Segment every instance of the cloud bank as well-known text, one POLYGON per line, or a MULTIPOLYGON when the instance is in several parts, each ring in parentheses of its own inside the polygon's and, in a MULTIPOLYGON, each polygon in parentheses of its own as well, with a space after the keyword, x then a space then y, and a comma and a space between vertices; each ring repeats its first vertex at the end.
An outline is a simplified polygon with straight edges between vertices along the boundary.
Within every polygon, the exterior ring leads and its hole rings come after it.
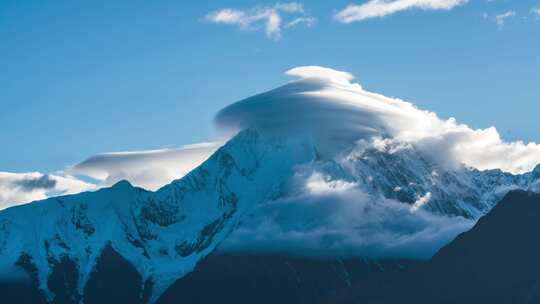
POLYGON ((241 30, 256 31, 263 29, 267 37, 276 40, 280 39, 283 30, 302 24, 304 24, 309 27, 315 23, 315 19, 307 14, 302 4, 295 2, 279 3, 272 6, 260 6, 247 10, 242 10, 227 8, 211 12, 205 16, 205 21, 213 23, 238 26, 241 30), (293 16, 286 19, 284 15, 293 16))
POLYGON ((342 258, 355 257, 378 258, 403 258, 426 259, 432 256, 435 252, 462 232, 469 229, 474 225, 474 221, 458 217, 450 217, 438 216, 420 209, 414 210, 409 205, 380 197, 376 201, 346 181, 319 181, 306 180, 306 190, 301 195, 259 206, 219 248, 220 252, 247 252, 261 254, 280 254, 316 258, 342 258))
POLYGON ((88 183, 66 174, 43 174, 38 172, 24 173, 18 173, 0 172, 0 209, 4 209, 16 205, 27 203, 32 201, 44 199, 51 196, 70 194, 96 189, 95 185, 88 183))
POLYGON ((105 153, 96 155, 76 165, 68 171, 72 174, 88 176, 98 180, 102 186, 109 186, 121 180, 128 180, 133 184, 151 190, 155 190, 169 183, 174 180, 182 177, 205 161, 223 143, 217 142, 203 143, 183 146, 175 149, 167 149, 140 151, 105 153))
POLYGON ((230 135, 247 128, 255 128, 263 131, 295 136, 306 135, 314 138, 323 153, 333 154, 342 150, 360 140, 368 140, 376 137, 387 138, 410 143, 428 155, 447 164, 471 166, 481 170, 490 169, 498 169, 513 173, 523 173, 531 171, 540 161, 540 145, 535 143, 507 142, 501 138, 495 127, 483 129, 473 129, 464 124, 460 124, 454 118, 442 119, 435 113, 419 109, 411 103, 395 98, 391 98, 364 90, 360 85, 352 82, 353 76, 349 73, 316 66, 310 66, 291 69, 287 74, 301 78, 276 89, 242 100, 223 109, 216 115, 215 122, 219 129, 230 135))
POLYGON ((412 9, 431 10, 450 10, 458 6, 466 4, 469 0, 371 0, 362 4, 351 4, 334 15, 335 19, 342 23, 350 23, 375 18, 380 18, 403 11, 412 9))

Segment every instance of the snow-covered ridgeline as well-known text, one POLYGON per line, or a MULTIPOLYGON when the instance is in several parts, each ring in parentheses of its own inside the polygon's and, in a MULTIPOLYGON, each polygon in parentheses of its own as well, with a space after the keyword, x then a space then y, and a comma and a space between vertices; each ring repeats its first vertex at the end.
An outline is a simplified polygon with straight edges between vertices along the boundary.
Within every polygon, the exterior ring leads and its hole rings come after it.
POLYGON ((262 139, 259 133, 247 130, 238 135, 218 151, 199 167, 183 178, 154 192, 133 187, 127 182, 121 182, 110 188, 68 196, 53 198, 7 209, 0 213, 0 261, 6 268, 15 265, 25 265, 37 268, 37 279, 40 287, 51 301, 54 297, 47 287, 47 280, 52 268, 66 257, 75 262, 79 271, 78 290, 81 294, 97 259, 108 244, 131 263, 141 274, 144 280, 151 279, 153 283, 152 297, 154 301, 173 282, 191 270, 200 259, 210 253, 221 240, 231 231, 243 214, 253 206, 280 196, 283 180, 291 175, 295 164, 308 162, 314 157, 312 146, 307 143, 296 142, 292 144, 283 139, 262 139))

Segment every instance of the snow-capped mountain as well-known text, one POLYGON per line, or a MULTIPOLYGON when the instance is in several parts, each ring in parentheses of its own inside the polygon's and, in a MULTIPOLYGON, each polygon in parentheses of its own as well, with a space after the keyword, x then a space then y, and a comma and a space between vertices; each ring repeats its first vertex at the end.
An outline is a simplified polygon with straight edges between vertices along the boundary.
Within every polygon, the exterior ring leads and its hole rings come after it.
POLYGON ((458 234, 470 228, 478 218, 487 213, 510 189, 538 189, 540 182, 540 166, 531 172, 536 146, 503 143, 493 129, 473 130, 452 120, 442 121, 435 114, 419 110, 411 104, 365 91, 357 84, 350 83, 351 74, 318 67, 307 67, 289 71, 302 79, 231 105, 219 113, 215 121, 225 129, 231 129, 231 138, 202 164, 183 177, 153 192, 136 187, 124 181, 98 191, 51 198, 0 211, 0 278, 25 274, 38 287, 48 302, 60 302, 60 291, 64 303, 85 302, 87 286, 100 267, 100 260, 112 256, 130 265, 139 274, 142 291, 135 296, 139 302, 154 302, 177 280, 193 270, 197 263, 214 251, 275 253, 317 257, 428 258, 458 234), (498 166, 507 170, 478 170, 498 166), (511 152, 512 156, 501 160, 499 155, 511 152), (56 288, 59 273, 62 288, 56 288))
POLYGON ((49 289, 47 282, 52 269, 65 258, 75 263, 78 274, 75 297, 80 296, 97 260, 106 246, 110 246, 135 267, 145 281, 152 281, 151 301, 156 300, 169 285, 193 269, 197 262, 215 249, 249 212, 270 202, 296 195, 289 187, 295 183, 296 177, 308 166, 323 173, 326 184, 346 180, 364 190, 374 199, 383 197, 415 206, 420 198, 431 192, 429 203, 416 207, 448 215, 461 215, 476 217, 491 206, 504 193, 503 189, 526 187, 531 180, 532 174, 514 176, 497 171, 480 171, 463 167, 453 171, 445 171, 426 160, 418 153, 407 148, 388 150, 365 148, 361 154, 357 150, 340 162, 321 159, 311 141, 263 135, 257 131, 247 130, 237 135, 199 167, 183 178, 153 192, 134 187, 127 182, 121 182, 110 188, 68 196, 52 198, 8 209, 0 213, 0 256, 4 268, 18 266, 35 269, 35 279, 50 301, 56 297, 49 289))
POLYGON ((282 196, 269 203, 256 205, 242 221, 240 226, 220 245, 220 251, 236 253, 249 252, 322 257, 356 256, 374 258, 428 258, 458 234, 472 227, 476 220, 488 212, 509 191, 515 189, 529 189, 535 179, 533 173, 515 175, 497 170, 482 171, 465 166, 449 167, 437 163, 410 145, 393 143, 381 146, 379 139, 369 143, 362 143, 346 153, 331 159, 321 158, 319 152, 313 161, 295 166, 294 174, 288 181, 282 196))
POLYGON ((110 188, 75 195, 53 198, 6 210, 0 213, 0 255, 4 270, 17 265, 35 269, 35 279, 50 301, 56 297, 48 288, 48 277, 53 267, 66 258, 74 262, 78 271, 77 294, 81 294, 97 259, 108 244, 136 268, 145 281, 151 279, 153 288, 151 300, 155 300, 173 281, 189 272, 201 258, 210 253, 221 240, 232 230, 244 213, 253 206, 280 196, 283 179, 291 175, 294 164, 307 162, 314 157, 312 147, 302 143, 290 144, 285 140, 263 139, 257 132, 247 131, 240 134, 220 149, 201 166, 183 178, 153 193, 133 187, 127 182, 121 182, 110 188))
POLYGON ((448 168, 435 162, 412 146, 394 143, 382 145, 378 144, 372 145, 358 152, 351 153, 344 162, 344 166, 350 168, 355 180, 360 183, 362 190, 373 195, 382 194, 385 198, 389 198, 413 205, 414 209, 421 208, 442 215, 462 216, 466 218, 477 219, 491 209, 509 190, 528 188, 530 182, 534 179, 531 173, 516 175, 498 170, 488 170, 480 171, 471 167, 459 166, 452 168, 448 168))

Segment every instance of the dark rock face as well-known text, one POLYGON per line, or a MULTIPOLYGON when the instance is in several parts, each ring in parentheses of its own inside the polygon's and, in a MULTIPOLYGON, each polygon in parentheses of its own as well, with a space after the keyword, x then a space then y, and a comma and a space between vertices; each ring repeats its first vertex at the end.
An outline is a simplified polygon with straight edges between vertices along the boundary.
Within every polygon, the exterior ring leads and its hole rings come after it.
POLYGON ((26 254, 22 254, 15 265, 27 273, 29 277, 29 281, 5 282, 0 282, 0 302, 3 303, 38 304, 45 304, 46 302, 44 296, 37 286, 37 270, 30 256, 26 254))
POLYGON ((42 293, 40 291, 34 284, 20 283, 15 283, 0 282, 0 303, 4 303, 9 304, 13 303, 22 304, 46 304, 45 300, 42 293))
MULTIPOLYGON (((77 289, 78 277, 79 273, 75 263, 65 256, 59 261, 50 261, 53 265, 48 281, 48 286, 54 296, 50 303, 59 304, 73 304, 80 303, 81 298, 85 304, 147 303, 152 286, 151 282, 143 283, 140 275, 131 264, 117 253, 111 246, 107 246, 103 251, 93 272, 84 289, 84 295, 79 295, 77 289)), ((26 282, 0 283, 0 303, 35 304, 43 304, 47 303, 45 296, 42 291, 38 289, 36 279, 26 282)), ((33 265, 28 256, 22 255, 17 265, 32 276, 33 265)))
POLYGON ((431 292, 430 297, 440 303, 455 303, 459 302, 478 303, 540 303, 540 194, 521 191, 515 191, 509 193, 490 213, 481 219, 473 229, 460 235, 452 242, 440 250, 433 258, 426 272, 426 276, 430 282, 431 292))
POLYGON ((373 276, 383 272, 393 273, 402 271, 403 267, 410 267, 416 263, 408 261, 370 261, 358 259, 344 260, 311 260, 300 258, 273 256, 235 255, 212 255, 203 260, 194 271, 176 282, 164 293, 157 302, 161 304, 182 302, 191 304, 204 303, 232 303, 239 304, 264 303, 273 304, 278 303, 305 304, 320 303, 322 299, 333 297, 333 294, 349 286, 367 281, 373 276))
POLYGON ((48 284, 49 289, 55 296, 52 302, 54 304, 63 304, 78 303, 81 297, 77 291, 78 277, 79 273, 75 263, 67 257, 63 257, 60 261, 50 261, 53 265, 51 274, 49 275, 48 284))
MULTIPOLYGON (((341 260, 315 260, 278 256, 232 255, 211 255, 202 261, 192 273, 174 283, 158 300, 159 304, 174 303, 204 304, 211 303, 222 303, 249 304, 253 303, 272 304, 279 303, 304 304, 321 303, 326 299, 339 299, 340 294, 352 286, 370 286, 371 282, 379 282, 378 278, 382 275, 390 275, 400 273, 405 269, 416 266, 417 262, 398 260, 378 261, 357 259, 341 260)), ((85 304, 148 303, 152 285, 151 281, 143 282, 135 269, 109 245, 103 252, 85 288, 82 296, 72 293, 77 283, 77 271, 70 260, 66 258, 56 264, 49 280, 49 288, 56 294, 52 303, 65 304, 79 303, 80 298, 85 304)), ((1 303, 46 304, 44 296, 34 284, 0 284, 0 291, 3 295, 1 303)))
POLYGON ((449 244, 441 249, 426 265, 383 278, 382 283, 366 289, 366 286, 354 286, 343 293, 340 298, 334 298, 331 303, 438 303, 442 304, 465 303, 508 304, 527 304, 540 303, 540 194, 522 191, 512 191, 489 213, 478 221, 474 228, 462 234, 449 244))
POLYGON ((143 284, 141 276, 132 265, 115 251, 111 246, 107 246, 104 250, 84 289, 84 303, 90 304, 117 303, 144 303, 147 301, 143 297, 144 292, 143 287, 152 288, 150 284, 143 284))

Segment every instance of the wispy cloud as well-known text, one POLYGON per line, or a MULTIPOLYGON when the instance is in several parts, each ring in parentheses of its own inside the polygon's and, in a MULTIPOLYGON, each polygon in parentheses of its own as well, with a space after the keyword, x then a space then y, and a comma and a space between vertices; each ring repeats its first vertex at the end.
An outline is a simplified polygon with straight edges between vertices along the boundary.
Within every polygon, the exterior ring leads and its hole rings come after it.
POLYGON ((350 23, 373 18, 381 18, 398 12, 412 9, 431 10, 450 10, 456 7, 467 3, 469 0, 389 0, 371 0, 362 4, 351 4, 334 15, 335 19, 342 23, 350 23))
POLYGON ((540 18, 540 7, 533 7, 532 9, 531 7, 530 13, 534 15, 538 18, 540 18))
POLYGON ((255 31, 264 30, 268 38, 276 40, 280 39, 282 34, 283 29, 290 28, 302 24, 304 24, 309 27, 315 23, 316 19, 307 14, 302 4, 295 2, 279 3, 272 6, 259 6, 246 10, 242 10, 226 8, 211 12, 205 16, 205 20, 212 23, 238 26, 242 30, 255 31), (292 16, 291 20, 284 20, 284 15, 292 16))
POLYGON ((499 30, 503 29, 508 18, 512 18, 516 16, 516 12, 514 11, 508 11, 506 12, 495 16, 495 22, 499 30))

